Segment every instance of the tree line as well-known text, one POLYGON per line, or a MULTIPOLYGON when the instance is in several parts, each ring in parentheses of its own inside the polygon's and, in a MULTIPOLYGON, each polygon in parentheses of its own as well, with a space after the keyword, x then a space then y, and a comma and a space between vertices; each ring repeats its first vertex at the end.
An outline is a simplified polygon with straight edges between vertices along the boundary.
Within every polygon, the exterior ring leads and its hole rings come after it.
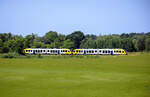
POLYGON ((0 33, 0 53, 3 53, 16 52, 20 54, 23 54, 23 49, 26 48, 67 48, 72 49, 79 48, 83 48, 87 49, 92 48, 98 49, 97 48, 101 49, 104 48, 122 48, 130 52, 146 51, 150 51, 150 32, 144 33, 128 33, 130 34, 124 33, 120 34, 104 35, 100 35, 98 36, 91 34, 84 35, 84 33, 80 31, 76 31, 68 35, 59 34, 55 31, 49 31, 43 36, 39 36, 35 34, 28 35, 24 37, 20 35, 14 35, 10 33, 0 33))

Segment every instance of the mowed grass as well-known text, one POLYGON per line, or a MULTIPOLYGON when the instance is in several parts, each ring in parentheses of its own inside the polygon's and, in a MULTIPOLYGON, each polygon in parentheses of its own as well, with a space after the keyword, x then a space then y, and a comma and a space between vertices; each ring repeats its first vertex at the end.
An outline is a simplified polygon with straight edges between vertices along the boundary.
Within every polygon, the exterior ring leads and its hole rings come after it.
POLYGON ((0 97, 150 97, 150 53, 132 53, 126 56, 105 56, 93 57, 86 58, 70 57, 63 58, 59 57, 49 58, 48 57, 44 58, 25 58, 7 59, 1 58, 0 61, 0 97))

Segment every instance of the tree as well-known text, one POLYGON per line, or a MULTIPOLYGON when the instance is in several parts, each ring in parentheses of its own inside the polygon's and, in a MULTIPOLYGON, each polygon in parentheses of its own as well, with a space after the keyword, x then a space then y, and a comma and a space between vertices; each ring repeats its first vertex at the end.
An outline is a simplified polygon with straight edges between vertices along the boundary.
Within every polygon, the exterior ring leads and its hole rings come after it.
POLYGON ((79 31, 76 31, 71 34, 67 36, 66 35, 66 39, 69 39, 74 42, 74 48, 79 48, 82 40, 84 39, 84 35, 83 32, 79 31))
POLYGON ((86 49, 91 48, 97 48, 96 41, 91 39, 86 39, 88 40, 83 40, 81 44, 81 48, 88 48, 86 49))
POLYGON ((133 38, 133 43, 136 50, 137 51, 141 51, 145 50, 145 36, 143 35, 135 35, 133 38))
POLYGON ((12 39, 12 37, 13 37, 11 33, 3 33, 1 34, 0 35, 0 39, 3 41, 1 42, 5 42, 12 39))
POLYGON ((128 38, 130 36, 128 34, 124 33, 119 36, 122 38, 128 38))
POLYGON ((24 44, 24 48, 31 48, 33 44, 33 42, 35 38, 33 35, 28 35, 25 37, 24 44))
POLYGON ((121 39, 121 48, 122 48, 128 51, 134 51, 134 46, 132 42, 132 39, 128 38, 125 38, 121 39))
POLYGON ((105 41, 101 36, 97 38, 96 42, 97 48, 101 49, 104 48, 105 41))
POLYGON ((49 48, 61 48, 62 44, 57 38, 56 40, 47 46, 49 48))
POLYGON ((145 49, 146 51, 150 51, 150 37, 148 37, 147 39, 146 37, 145 44, 145 49))
POLYGON ((4 52, 2 51, 3 45, 2 39, 0 39, 0 53, 4 52))
POLYGON ((73 42, 69 39, 68 39, 64 41, 62 48, 64 48, 73 49, 74 47, 74 42, 73 42))
POLYGON ((24 44, 24 38, 21 36, 16 36, 15 35, 14 40, 17 44, 16 45, 15 51, 20 54, 23 54, 24 44))
POLYGON ((113 36, 112 41, 112 48, 120 48, 121 46, 121 38, 117 36, 113 36))
POLYGON ((46 48, 46 45, 44 43, 40 42, 34 41, 32 47, 33 48, 46 48))
POLYGON ((58 39, 58 35, 57 32, 53 31, 50 31, 46 33, 44 37, 44 43, 46 44, 50 44, 56 40, 54 39, 58 39))

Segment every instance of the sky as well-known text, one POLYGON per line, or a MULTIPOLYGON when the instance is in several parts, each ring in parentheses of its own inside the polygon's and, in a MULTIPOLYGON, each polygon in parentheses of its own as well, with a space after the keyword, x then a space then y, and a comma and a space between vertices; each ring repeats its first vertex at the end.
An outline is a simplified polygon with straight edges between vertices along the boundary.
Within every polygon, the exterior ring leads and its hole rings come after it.
POLYGON ((70 34, 75 31, 81 31, 85 34, 105 35, 110 34, 117 34, 135 32, 149 32, 150 30, 150 0, 0 0, 0 33, 6 33, 11 32, 12 34, 23 35, 23 36, 28 35, 33 33, 42 36, 47 32, 50 31, 55 31, 61 34, 65 34, 66 35, 70 34))

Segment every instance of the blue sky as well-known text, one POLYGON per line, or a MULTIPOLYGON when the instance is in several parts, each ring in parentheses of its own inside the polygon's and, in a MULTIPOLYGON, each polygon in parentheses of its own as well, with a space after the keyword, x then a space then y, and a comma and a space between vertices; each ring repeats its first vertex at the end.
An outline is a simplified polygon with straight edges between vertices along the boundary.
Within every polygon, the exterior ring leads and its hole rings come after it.
POLYGON ((85 33, 86 34, 95 34, 97 35, 112 34, 128 33, 133 32, 149 32, 150 30, 150 0, 0 0, 0 33, 4 33, 11 32, 14 34, 23 35, 27 35, 33 33, 40 35, 40 36, 51 30, 66 35, 79 30, 85 33))

